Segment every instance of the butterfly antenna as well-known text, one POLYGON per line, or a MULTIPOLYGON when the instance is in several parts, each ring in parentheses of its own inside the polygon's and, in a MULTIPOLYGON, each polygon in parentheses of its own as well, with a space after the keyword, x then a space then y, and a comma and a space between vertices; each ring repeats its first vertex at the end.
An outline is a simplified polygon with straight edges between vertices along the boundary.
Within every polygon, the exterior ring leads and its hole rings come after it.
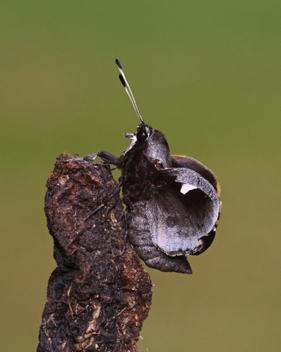
POLYGON ((143 125, 144 123, 144 122, 139 110, 132 92, 128 82, 126 79, 125 75, 119 60, 116 57, 116 63, 120 72, 119 78, 130 100, 132 104, 137 116, 142 123, 143 125))

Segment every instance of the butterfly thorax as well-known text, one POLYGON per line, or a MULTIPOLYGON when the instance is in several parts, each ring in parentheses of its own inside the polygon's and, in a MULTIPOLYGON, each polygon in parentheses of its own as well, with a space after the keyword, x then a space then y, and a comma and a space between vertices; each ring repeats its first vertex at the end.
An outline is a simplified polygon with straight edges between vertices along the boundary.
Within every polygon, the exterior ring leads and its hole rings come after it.
POLYGON ((147 199, 153 191, 155 187, 159 187, 160 183, 159 170, 167 168, 171 166, 171 158, 168 144, 163 133, 157 130, 153 130, 146 125, 140 125, 135 136, 135 141, 132 142, 131 148, 128 148, 124 154, 120 157, 120 167, 122 170, 122 177, 124 181, 123 188, 123 193, 132 201, 142 198, 147 199), (147 133, 147 137, 143 140, 137 137, 142 132, 147 133))

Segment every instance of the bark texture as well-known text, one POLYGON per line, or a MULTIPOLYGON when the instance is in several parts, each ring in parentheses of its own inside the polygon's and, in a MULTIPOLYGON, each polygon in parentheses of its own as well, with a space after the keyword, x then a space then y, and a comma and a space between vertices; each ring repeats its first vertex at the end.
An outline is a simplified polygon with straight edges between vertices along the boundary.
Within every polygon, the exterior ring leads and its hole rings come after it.
POLYGON ((152 296, 152 285, 148 274, 143 267, 139 258, 128 243, 124 244, 125 220, 121 200, 117 192, 111 197, 117 185, 111 174, 108 165, 81 160, 77 156, 62 154, 58 159, 47 183, 47 191, 45 199, 45 210, 49 232, 54 238, 54 257, 58 266, 52 273, 48 283, 47 300, 42 317, 37 352, 56 351, 137 351, 136 343, 144 320, 147 316, 150 308, 152 296), (92 217, 88 216, 103 203, 106 203, 92 217))

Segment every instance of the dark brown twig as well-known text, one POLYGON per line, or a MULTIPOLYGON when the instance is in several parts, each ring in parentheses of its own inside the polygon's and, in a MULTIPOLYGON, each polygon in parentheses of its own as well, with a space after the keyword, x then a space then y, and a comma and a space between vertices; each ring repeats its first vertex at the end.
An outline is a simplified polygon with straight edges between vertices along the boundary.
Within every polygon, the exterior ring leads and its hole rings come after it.
POLYGON ((57 267, 53 272, 49 280, 47 298, 43 314, 39 337, 37 352, 56 351, 137 351, 136 344, 143 321, 147 316, 150 308, 152 295, 152 284, 137 255, 127 242, 123 255, 124 242, 125 220, 121 201, 118 194, 110 198, 117 184, 114 180, 107 165, 82 160, 67 154, 62 154, 58 159, 47 183, 47 191, 45 201, 45 210, 49 231, 54 239, 54 257, 57 263, 57 267), (91 217, 88 216, 107 199, 111 199, 91 217))

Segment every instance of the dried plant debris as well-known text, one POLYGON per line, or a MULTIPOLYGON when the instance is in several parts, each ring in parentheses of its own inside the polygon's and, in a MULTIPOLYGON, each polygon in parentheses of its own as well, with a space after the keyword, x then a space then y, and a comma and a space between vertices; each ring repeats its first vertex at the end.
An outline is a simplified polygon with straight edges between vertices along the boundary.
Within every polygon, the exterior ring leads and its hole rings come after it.
POLYGON ((113 193, 117 185, 111 174, 109 167, 103 163, 81 160, 76 155, 62 154, 58 159, 47 183, 47 191, 45 199, 45 210, 49 232, 54 237, 54 257, 58 266, 52 273, 48 284, 47 301, 44 308, 37 352, 56 351, 137 351, 136 343, 144 320, 147 316, 150 308, 152 296, 152 285, 148 274, 143 267, 139 258, 128 242, 125 245, 125 220, 119 192, 113 193))

